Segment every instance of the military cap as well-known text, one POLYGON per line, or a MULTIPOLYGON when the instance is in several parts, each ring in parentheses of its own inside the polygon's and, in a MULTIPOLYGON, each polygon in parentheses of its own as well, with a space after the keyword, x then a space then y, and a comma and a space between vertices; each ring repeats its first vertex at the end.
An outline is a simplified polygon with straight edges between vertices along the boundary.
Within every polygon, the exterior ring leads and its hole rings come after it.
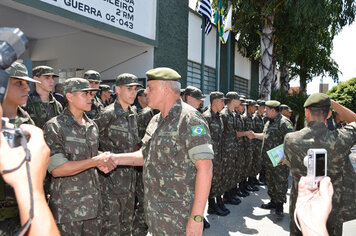
POLYGON ((271 100, 266 102, 265 101, 265 106, 267 106, 271 108, 276 108, 280 106, 280 102, 275 100, 271 100))
POLYGON ((84 79, 93 81, 97 81, 101 82, 101 78, 100 73, 94 70, 89 70, 85 72, 84 75, 84 79))
POLYGON ((99 91, 100 89, 91 88, 88 80, 81 78, 68 78, 63 84, 63 91, 64 95, 67 93, 73 93, 79 91, 99 91))
POLYGON ((41 65, 43 66, 38 66, 34 68, 33 68, 32 72, 34 77, 35 76, 40 77, 42 75, 53 75, 55 77, 59 77, 58 75, 54 73, 54 71, 52 67, 41 65))
POLYGON ((240 100, 241 98, 246 99, 246 96, 244 95, 240 95, 240 100))
POLYGON ((237 92, 231 91, 226 94, 226 98, 231 100, 235 99, 239 100, 240 98, 240 97, 237 92))
POLYGON ((257 104, 260 106, 265 106, 265 101, 261 99, 259 99, 258 101, 257 99, 257 104))
POLYGON ((246 99, 242 97, 243 95, 240 97, 241 105, 247 105, 246 99))
POLYGON ((151 80, 164 80, 177 81, 181 79, 181 76, 174 70, 170 68, 164 67, 158 67, 160 68, 155 68, 150 70, 146 72, 146 74, 148 81, 151 80))
POLYGON ((292 113, 293 111, 289 106, 288 108, 288 112, 292 113))
POLYGON ((223 96, 225 95, 221 92, 220 92, 214 91, 216 92, 211 92, 210 95, 211 100, 218 99, 227 99, 223 96))
POLYGON ((113 91, 109 85, 103 84, 104 85, 100 85, 99 88, 101 91, 107 91, 111 93, 113 93, 113 91))
POLYGON ((142 86, 139 82, 138 84, 138 79, 135 75, 128 73, 125 73, 118 75, 116 79, 116 86, 126 85, 127 86, 142 86))
POLYGON ((281 110, 288 110, 289 108, 289 106, 285 104, 281 104, 280 107, 281 110))
POLYGON ((140 96, 144 94, 145 89, 139 89, 137 92, 137 96, 140 96))
POLYGON ((15 62, 11 64, 9 68, 8 68, 5 70, 9 73, 9 77, 11 78, 15 78, 27 81, 29 82, 40 83, 40 82, 29 77, 28 76, 28 71, 24 64, 15 61, 15 62))
POLYGON ((192 97, 200 100, 205 98, 205 96, 203 95, 201 90, 193 86, 190 86, 186 87, 186 88, 184 92, 185 95, 188 95, 192 97))
POLYGON ((246 101, 248 106, 256 106, 256 104, 257 104, 255 100, 251 99, 247 99, 246 101))
POLYGON ((323 93, 315 93, 311 95, 310 95, 306 101, 305 100, 304 107, 311 107, 309 106, 316 107, 331 106, 331 101, 328 95, 327 95, 323 93))

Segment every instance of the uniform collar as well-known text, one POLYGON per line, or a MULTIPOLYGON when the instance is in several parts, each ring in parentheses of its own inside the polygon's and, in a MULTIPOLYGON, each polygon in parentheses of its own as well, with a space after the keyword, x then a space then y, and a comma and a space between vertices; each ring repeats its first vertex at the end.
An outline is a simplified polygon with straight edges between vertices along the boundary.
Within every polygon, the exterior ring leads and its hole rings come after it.
POLYGON ((129 114, 133 113, 132 110, 131 106, 128 106, 128 110, 126 113, 123 109, 119 101, 117 99, 115 100, 114 109, 116 114, 120 116, 125 114, 129 114))
POLYGON ((314 129, 315 127, 315 129, 318 128, 326 128, 326 124, 324 122, 318 121, 310 121, 312 122, 308 122, 307 126, 314 129))
MULTIPOLYGON (((76 124, 79 126, 83 126, 81 125, 77 122, 77 121, 74 116, 68 108, 65 108, 62 114, 65 116, 65 120, 66 124, 70 126, 76 124)), ((92 121, 89 119, 85 113, 83 113, 83 118, 86 120, 87 124, 86 126, 89 127, 91 125, 93 125, 92 121)))
MULTIPOLYGON (((39 94, 37 92, 35 88, 32 94, 31 94, 33 98, 32 97, 33 101, 34 102, 41 102, 42 104, 42 101, 39 94)), ((49 93, 49 102, 47 103, 52 103, 54 102, 54 98, 52 94, 53 93, 49 93)))
POLYGON ((280 120, 281 120, 282 116, 281 113, 278 113, 276 117, 272 119, 269 120, 272 122, 276 122, 280 120))
MULTIPOLYGON (((182 109, 182 102, 181 97, 180 99, 179 97, 173 105, 168 114, 164 119, 172 119, 175 117, 178 117, 182 109)), ((162 116, 162 114, 160 114, 160 119, 163 119, 162 116)))

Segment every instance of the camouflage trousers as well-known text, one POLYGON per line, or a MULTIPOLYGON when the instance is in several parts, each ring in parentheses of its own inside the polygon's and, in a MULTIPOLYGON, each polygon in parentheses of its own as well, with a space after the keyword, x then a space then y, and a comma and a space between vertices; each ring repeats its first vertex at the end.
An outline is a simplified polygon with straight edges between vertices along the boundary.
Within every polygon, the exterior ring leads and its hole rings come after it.
POLYGON ((111 235, 109 236, 118 235, 122 236, 125 235, 131 235, 133 228, 134 207, 135 201, 135 196, 134 192, 129 192, 118 194, 113 191, 107 191, 102 194, 104 207, 103 208, 103 227, 101 235, 111 235))
POLYGON ((267 166, 266 164, 266 181, 268 189, 268 194, 273 202, 276 203, 285 203, 286 201, 286 195, 288 188, 289 167, 285 165, 279 165, 275 167, 272 166, 272 164, 268 164, 267 166))
POLYGON ((137 198, 137 204, 135 212, 135 215, 133 223, 133 228, 132 235, 135 236, 146 236, 148 231, 148 227, 145 221, 144 208, 144 189, 142 177, 142 167, 137 167, 135 168, 136 176, 136 183, 135 194, 137 198))
POLYGON ((59 228, 60 235, 77 236, 94 236, 101 235, 102 220, 101 217, 96 217, 98 218, 88 220, 71 222, 65 223, 57 224, 58 230, 59 228))
POLYGON ((20 221, 19 217, 13 217, 15 218, 10 218, 3 221, 0 221, 0 236, 11 236, 16 234, 16 233, 20 228, 20 221))
POLYGON ((251 178, 252 176, 255 177, 261 171, 262 167, 262 163, 261 152, 262 142, 259 140, 254 140, 255 142, 253 154, 253 158, 251 172, 251 178))
POLYGON ((223 194, 222 185, 223 176, 222 175, 222 171, 221 164, 222 166, 221 160, 222 159, 218 157, 216 160, 214 156, 213 163, 213 175, 212 179, 211 188, 209 196, 209 198, 213 198, 219 196, 223 194))

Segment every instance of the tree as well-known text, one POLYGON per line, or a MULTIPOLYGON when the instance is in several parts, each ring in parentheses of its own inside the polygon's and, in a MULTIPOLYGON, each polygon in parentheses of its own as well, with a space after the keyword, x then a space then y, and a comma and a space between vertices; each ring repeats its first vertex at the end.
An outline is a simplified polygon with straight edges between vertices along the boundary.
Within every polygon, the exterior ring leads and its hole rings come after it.
POLYGON ((349 81, 341 82, 326 93, 330 96, 330 98, 336 101, 342 105, 350 109, 354 112, 356 113, 356 77, 353 78, 348 80, 349 81))

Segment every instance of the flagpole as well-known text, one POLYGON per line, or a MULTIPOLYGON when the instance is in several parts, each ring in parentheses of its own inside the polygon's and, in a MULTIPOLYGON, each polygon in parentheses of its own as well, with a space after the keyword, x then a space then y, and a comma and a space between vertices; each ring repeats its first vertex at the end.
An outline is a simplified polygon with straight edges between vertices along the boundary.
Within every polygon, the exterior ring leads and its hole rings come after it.
MULTIPOLYGON (((230 89, 231 72, 231 61, 230 63, 231 57, 231 37, 232 33, 230 33, 228 37, 228 41, 227 44, 228 42, 227 48, 228 46, 227 53, 227 91, 229 92, 231 88, 230 89)), ((228 9, 230 9, 231 3, 231 1, 228 1, 228 9)))
POLYGON ((206 27, 205 17, 202 17, 202 25, 201 29, 202 33, 201 53, 201 83, 200 88, 203 93, 204 93, 204 76, 205 58, 205 25, 206 27))
POLYGON ((220 89, 220 81, 219 77, 220 71, 220 64, 219 66, 220 58, 220 45, 219 34, 218 27, 217 25, 216 36, 216 91, 219 91, 220 89))

